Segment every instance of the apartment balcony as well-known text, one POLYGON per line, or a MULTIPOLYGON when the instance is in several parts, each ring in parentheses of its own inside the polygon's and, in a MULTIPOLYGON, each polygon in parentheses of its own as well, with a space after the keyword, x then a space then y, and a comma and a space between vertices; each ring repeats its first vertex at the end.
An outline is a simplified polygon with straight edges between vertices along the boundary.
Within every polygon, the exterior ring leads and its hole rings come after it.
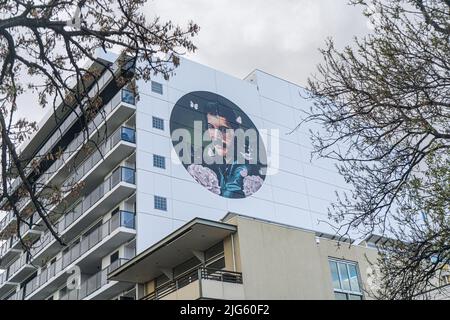
POLYGON ((23 250, 17 249, 11 249, 12 245, 16 240, 11 237, 7 240, 6 240, 0 248, 0 268, 4 268, 5 267, 19 255, 23 252, 23 250))
MULTIPOLYGON (((123 167, 119 167, 102 183, 80 202, 56 224, 55 228, 62 239, 69 241, 74 238, 93 223, 105 213, 112 209, 134 193, 136 188, 135 183, 135 173, 134 169, 123 167)), ((32 262, 41 265, 47 258, 51 258, 63 248, 48 230, 35 245, 31 250, 32 262)))
POLYGON ((64 252, 62 256, 47 268, 40 273, 37 277, 27 284, 25 291, 25 295, 26 299, 43 299, 60 287, 65 284, 70 274, 66 272, 73 266, 78 266, 83 272, 88 271, 104 256, 122 244, 132 240, 135 236, 135 216, 133 212, 121 211, 114 215, 107 221, 83 237, 64 252))
POLYGON ((80 290, 73 290, 64 296, 59 299, 62 300, 105 300, 113 297, 119 294, 133 285, 129 283, 120 282, 114 281, 109 281, 106 276, 129 260, 121 258, 114 262, 106 268, 90 277, 80 285, 80 290))
POLYGON ((7 298, 7 300, 12 300, 14 301, 19 300, 23 300, 24 288, 21 288, 20 290, 14 293, 14 294, 7 298))
POLYGON ((65 181, 63 184, 63 188, 70 188, 70 186, 76 183, 83 182, 87 185, 98 184, 107 174, 123 160, 131 155, 136 150, 135 129, 123 126, 121 126, 102 144, 98 147, 99 148, 77 167, 65 181))
POLYGON ((37 218, 37 214, 30 217, 23 222, 20 227, 20 233, 22 241, 16 235, 9 237, 0 249, 0 267, 4 267, 15 258, 19 254, 23 252, 23 247, 22 242, 27 243, 32 243, 42 235, 42 232, 37 230, 32 229, 37 218))
POLYGON ((153 292, 143 298, 143 300, 194 300, 203 299, 240 300, 245 299, 242 277, 241 273, 224 270, 219 270, 207 268, 199 268, 175 279, 159 287, 153 292))
POLYGON ((30 275, 38 268, 30 264, 30 260, 27 253, 25 251, 21 256, 10 265, 7 270, 7 281, 13 283, 19 283, 26 279, 30 275))
MULTIPOLYGON (((73 185, 82 182, 87 186, 94 185, 98 185, 106 175, 110 172, 111 168, 115 168, 121 161, 132 154, 136 148, 135 141, 135 130, 124 126, 121 126, 102 144, 97 148, 95 152, 86 159, 76 168, 71 172, 62 185, 62 190, 68 190, 73 185)), ((37 212, 30 218, 33 218, 33 222, 31 230, 42 230, 46 227, 40 222, 43 222, 37 212)), ((65 199, 70 200, 73 192, 68 191, 64 198, 65 199)))
POLYGON ((13 211, 10 211, 0 222, 0 240, 5 240, 9 238, 11 233, 15 231, 16 223, 17 220, 15 215, 14 215, 13 211))
MULTIPOLYGON (((68 167, 73 164, 74 159, 85 143, 89 139, 93 139, 97 136, 99 132, 113 132, 135 112, 135 96, 128 90, 122 89, 106 104, 102 110, 88 125, 88 131, 91 135, 87 138, 84 131, 79 133, 77 137, 70 142, 62 156, 53 163, 41 176, 36 182, 36 185, 43 186, 50 183, 55 183, 62 182, 64 176, 67 172, 63 169, 68 167)), ((14 228, 16 220, 11 211, 0 223, 0 237, 4 232, 5 228, 10 227, 14 228)), ((19 211, 22 211, 30 206, 31 203, 29 199, 24 198, 18 204, 19 211)), ((57 142, 53 136, 46 144, 41 150, 50 150, 50 146, 57 142)), ((17 178, 12 185, 11 190, 15 190, 21 185, 21 179, 17 178)), ((65 121, 72 122, 77 120, 69 119, 65 121)), ((60 136, 60 131, 58 131, 58 139, 60 136)), ((74 112, 72 117, 76 116, 74 112)), ((28 171, 32 170, 29 167, 28 171)))
POLYGON ((17 283, 14 283, 9 281, 7 272, 6 271, 0 274, 0 297, 1 297, 14 289, 17 285, 17 283))
POLYGON ((29 264, 29 260, 27 254, 23 253, 20 257, 11 264, 0 276, 0 296, 10 291, 19 283, 27 278, 30 274, 36 270, 36 267, 29 264))

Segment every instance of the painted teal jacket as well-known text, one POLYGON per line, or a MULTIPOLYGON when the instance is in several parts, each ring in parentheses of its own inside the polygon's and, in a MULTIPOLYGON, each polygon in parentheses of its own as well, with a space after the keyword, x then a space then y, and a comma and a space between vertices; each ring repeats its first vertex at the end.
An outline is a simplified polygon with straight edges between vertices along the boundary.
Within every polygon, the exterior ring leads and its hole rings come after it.
POLYGON ((244 192, 244 186, 243 182, 244 178, 248 174, 249 170, 249 165, 245 164, 239 164, 234 163, 228 164, 219 165, 215 168, 214 168, 218 178, 221 192, 221 196, 229 198, 245 198, 246 196, 244 192))

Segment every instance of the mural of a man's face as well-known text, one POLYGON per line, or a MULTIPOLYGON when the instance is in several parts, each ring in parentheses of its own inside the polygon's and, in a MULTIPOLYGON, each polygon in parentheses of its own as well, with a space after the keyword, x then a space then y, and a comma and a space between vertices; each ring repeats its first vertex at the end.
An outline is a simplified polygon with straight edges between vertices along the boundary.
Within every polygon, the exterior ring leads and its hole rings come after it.
POLYGON ((208 128, 208 132, 215 150, 218 155, 223 157, 227 156, 229 150, 232 149, 232 145, 234 141, 234 132, 229 124, 228 120, 224 117, 216 115, 207 114, 208 128))
POLYGON ((251 196, 261 188, 264 182, 267 159, 265 146, 255 125, 240 107, 226 98, 215 93, 206 91, 195 91, 182 96, 174 106, 170 118, 170 129, 173 147, 187 172, 195 181, 211 192, 224 198, 233 199, 241 199, 251 196), (244 134, 251 129, 246 137, 244 134), (250 137, 257 138, 251 141, 250 137))

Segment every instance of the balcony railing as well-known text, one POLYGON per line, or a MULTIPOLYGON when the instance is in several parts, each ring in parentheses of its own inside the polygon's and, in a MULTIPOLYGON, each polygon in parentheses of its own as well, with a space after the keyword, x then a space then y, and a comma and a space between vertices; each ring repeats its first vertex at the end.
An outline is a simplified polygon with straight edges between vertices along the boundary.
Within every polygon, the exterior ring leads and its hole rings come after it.
MULTIPOLYGON (((57 230, 58 234, 61 234, 91 208, 106 194, 121 182, 126 182, 131 184, 135 184, 135 173, 134 169, 126 167, 119 167, 103 182, 80 202, 71 210, 61 218, 55 226, 55 230, 57 230)), ((30 250, 31 255, 34 256, 47 246, 51 242, 56 240, 48 230, 41 238, 37 245, 30 250)))
POLYGON ((0 231, 2 231, 15 217, 14 213, 11 210, 0 222, 0 231))
POLYGON ((135 229, 135 214, 132 212, 124 211, 120 211, 114 215, 107 221, 87 235, 81 238, 77 243, 73 245, 57 260, 46 269, 42 271, 40 275, 27 284, 25 294, 27 296, 46 283, 50 279, 65 269, 71 264, 95 246, 120 227, 124 227, 130 229, 135 229))
MULTIPOLYGON (((120 141, 124 141, 132 143, 135 143, 135 130, 131 128, 125 127, 120 127, 91 155, 73 171, 73 173, 67 178, 63 184, 63 190, 78 182, 96 165, 101 161, 103 156, 113 149, 120 141)), ((29 223, 35 223, 42 220, 36 211, 33 216, 29 218, 29 223)), ((31 228, 26 224, 22 224, 21 229, 21 234, 23 234, 31 228)))
POLYGON ((8 275, 6 271, 4 271, 4 272, 0 274, 0 288, 6 281, 7 283, 7 277, 8 279, 7 275, 8 275))
POLYGON ((241 284, 243 283, 242 278, 242 273, 208 268, 198 268, 169 282, 166 283, 159 287, 153 292, 143 298, 143 300, 157 300, 162 298, 194 282, 202 279, 209 280, 241 284))
POLYGON ((21 288, 21 289, 9 297, 7 300, 23 300, 23 298, 24 288, 21 288))
POLYGON ((29 255, 25 252, 15 261, 8 267, 6 274, 6 280, 8 280, 12 277, 24 266, 29 263, 29 255))
POLYGON ((63 188, 66 188, 75 183, 79 182, 83 176, 84 176, 94 167, 101 161, 104 156, 116 146, 119 142, 124 141, 132 143, 135 143, 135 130, 131 128, 125 127, 120 127, 100 146, 98 147, 96 151, 87 158, 84 162, 80 164, 66 180, 63 184, 63 188))
MULTIPOLYGON (((134 105, 135 103, 135 96, 130 90, 122 89, 107 103, 101 111, 88 125, 88 132, 93 133, 99 128, 101 124, 110 113, 122 102, 134 105)), ((81 131, 75 139, 72 140, 65 150, 62 156, 53 163, 39 178, 36 182, 36 185, 40 186, 44 186, 48 181, 58 170, 75 152, 86 140, 85 131, 81 131)), ((14 180, 10 189, 12 193, 17 189, 22 182, 20 176, 14 180)), ((22 198, 17 205, 20 212, 30 200, 26 198, 22 198)), ((8 214, 0 223, 0 230, 10 222, 12 217, 8 214)), ((48 149, 47 144, 52 145, 55 143, 51 137, 41 150, 48 149)), ((60 129, 57 133, 59 139, 61 135, 60 129)), ((64 123, 67 121, 73 121, 75 120, 67 118, 64 123)), ((70 117, 76 117, 75 111, 70 117)), ((33 169, 29 168, 27 174, 33 169)))
POLYGON ((60 298, 60 300, 81 300, 90 295, 104 286, 109 282, 107 278, 108 274, 121 266, 129 260, 129 259, 120 258, 101 271, 95 274, 82 283, 81 283, 79 291, 78 289, 72 290, 65 295, 60 298))
POLYGON ((8 238, 10 239, 6 240, 0 248, 0 258, 4 256, 9 249, 10 249, 13 243, 13 239, 12 238, 8 238))

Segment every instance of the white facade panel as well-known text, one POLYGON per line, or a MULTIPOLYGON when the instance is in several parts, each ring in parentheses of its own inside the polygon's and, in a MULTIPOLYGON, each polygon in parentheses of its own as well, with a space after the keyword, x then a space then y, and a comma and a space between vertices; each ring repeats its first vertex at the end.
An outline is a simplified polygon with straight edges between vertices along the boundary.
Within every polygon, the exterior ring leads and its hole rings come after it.
MULTIPOLYGON (((346 186, 337 174, 333 164, 328 161, 311 161, 310 152, 312 148, 309 140, 308 129, 314 127, 309 125, 293 132, 303 116, 302 112, 310 108, 311 103, 304 98, 305 94, 304 89, 260 71, 255 71, 256 84, 232 77, 202 65, 183 59, 174 76, 168 81, 153 79, 163 84, 163 95, 151 92, 151 83, 139 82, 140 99, 138 103, 136 116, 137 128, 137 247, 138 253, 156 242, 184 223, 196 217, 218 220, 230 212, 246 215, 323 232, 331 232, 328 224, 318 222, 327 219, 327 208, 331 201, 335 199, 335 191, 346 186), (269 166, 277 169, 275 174, 266 176, 261 188, 247 197, 237 199, 221 196, 208 190, 197 182, 188 172, 176 155, 170 136, 170 121, 173 108, 181 98, 190 92, 206 91, 226 98, 238 107, 253 123, 261 134, 265 129, 271 130, 265 145, 267 156, 273 160, 269 166), (153 168, 153 153, 166 157, 166 169, 153 168), (167 198, 167 211, 154 209, 154 195, 167 198), (152 129, 152 116, 164 119, 165 131, 152 129), (279 135, 279 143, 276 147, 270 142, 271 137, 275 137, 279 135)), ((186 110, 197 111, 195 100, 190 105, 184 106, 186 110)))

